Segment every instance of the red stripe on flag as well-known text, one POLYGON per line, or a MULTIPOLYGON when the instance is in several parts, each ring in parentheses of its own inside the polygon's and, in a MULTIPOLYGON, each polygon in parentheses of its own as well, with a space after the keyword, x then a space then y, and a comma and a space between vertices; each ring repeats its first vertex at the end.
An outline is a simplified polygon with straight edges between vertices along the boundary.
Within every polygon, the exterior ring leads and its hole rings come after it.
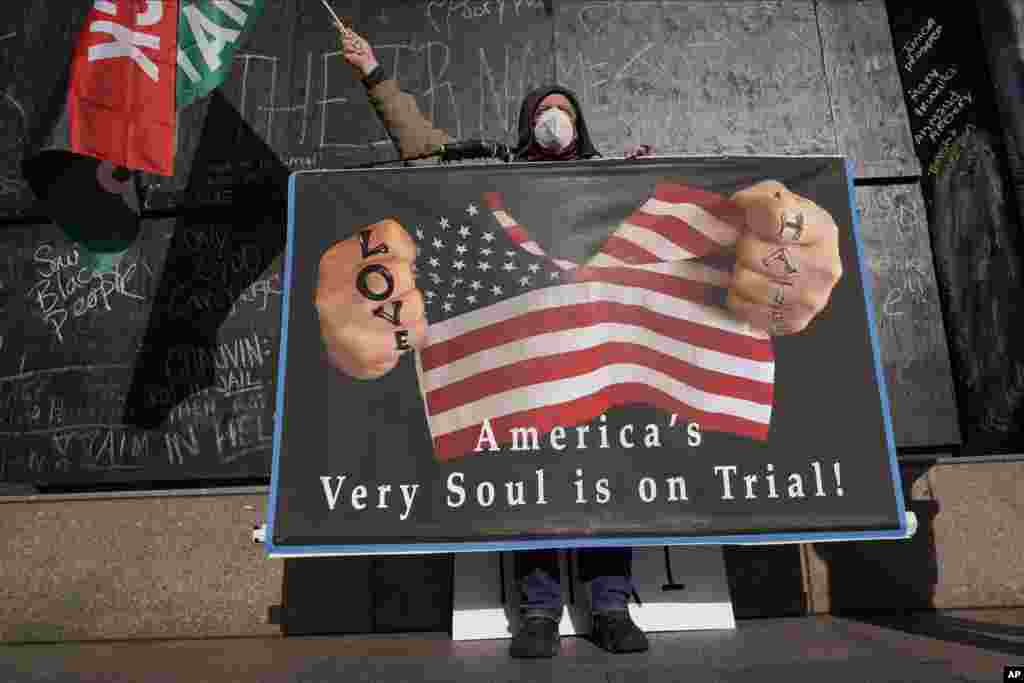
POLYGON ((602 323, 617 323, 642 327, 661 335, 689 343, 695 346, 754 361, 769 362, 774 359, 770 340, 754 338, 657 313, 643 306, 598 301, 571 305, 531 312, 465 333, 447 341, 429 345, 421 351, 421 362, 425 372, 483 351, 541 334, 585 327, 602 323))
MULTIPOLYGON (((661 391, 640 383, 624 383, 610 386, 586 397, 564 403, 491 418, 490 423, 499 444, 508 443, 510 430, 517 427, 536 427, 540 434, 546 434, 557 426, 570 427, 587 422, 611 408, 632 404, 653 405, 664 411, 677 414, 682 420, 699 424, 703 432, 726 432, 763 441, 767 439, 770 426, 733 416, 706 412, 685 404, 661 391)), ((447 462, 472 453, 480 438, 481 422, 476 425, 434 438, 435 458, 443 462, 447 462)))
POLYGON ((624 342, 608 342, 582 350, 539 357, 478 373, 468 378, 426 393, 430 414, 435 415, 504 391, 534 385, 543 391, 543 384, 589 373, 610 365, 631 364, 650 368, 706 393, 726 396, 771 406, 773 385, 702 368, 685 361, 636 343, 624 342))
POLYGON ((660 262, 664 260, 635 243, 626 239, 617 236, 613 233, 602 246, 600 252, 606 254, 626 263, 635 264, 646 264, 660 262))
POLYGON ((504 228, 508 237, 516 243, 520 245, 531 240, 530 236, 528 234, 523 228, 518 225, 512 225, 504 228))
POLYGON ((483 196, 485 204, 491 211, 499 210, 503 210, 504 207, 502 195, 498 192, 485 192, 483 196))
POLYGON ((724 221, 739 227, 745 225, 745 211, 737 204, 726 196, 700 189, 678 184, 660 183, 656 185, 654 197, 658 200, 676 204, 690 203, 699 206, 724 221))
POLYGON ((714 302, 713 291, 723 289, 717 286, 695 281, 672 275, 624 266, 605 267, 595 266, 582 266, 571 273, 574 283, 598 282, 639 288, 702 304, 714 302))
POLYGON ((647 229, 658 234, 697 257, 706 255, 723 247, 696 229, 686 221, 674 216, 648 214, 638 210, 631 215, 627 222, 647 229))

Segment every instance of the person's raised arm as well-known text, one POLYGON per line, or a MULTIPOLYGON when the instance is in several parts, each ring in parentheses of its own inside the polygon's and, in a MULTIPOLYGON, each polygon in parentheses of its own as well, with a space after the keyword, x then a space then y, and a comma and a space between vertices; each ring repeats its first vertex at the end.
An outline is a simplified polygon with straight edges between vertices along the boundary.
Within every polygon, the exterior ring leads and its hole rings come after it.
POLYGON ((453 140, 445 131, 435 128, 431 122, 419 109, 413 96, 400 90, 397 80, 386 77, 368 41, 351 30, 346 30, 342 35, 343 58, 349 63, 367 90, 370 102, 395 143, 402 158, 410 158, 431 152, 453 140))

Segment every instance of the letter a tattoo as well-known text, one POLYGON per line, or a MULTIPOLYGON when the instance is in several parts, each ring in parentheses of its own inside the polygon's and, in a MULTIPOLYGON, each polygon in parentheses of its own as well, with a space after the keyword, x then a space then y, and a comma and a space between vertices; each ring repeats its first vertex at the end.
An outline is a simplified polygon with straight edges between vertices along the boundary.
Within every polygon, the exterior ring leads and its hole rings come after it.
POLYGON ((393 325, 397 326, 401 326, 400 313, 403 303, 400 299, 395 301, 391 302, 392 309, 390 313, 386 310, 385 311, 386 306, 379 307, 373 311, 374 315, 388 321, 393 325))
POLYGON ((360 233, 360 242, 362 255, 363 259, 380 254, 385 254, 389 253, 388 246, 384 243, 382 243, 372 249, 369 248, 369 244, 372 233, 372 230, 365 230, 360 233))

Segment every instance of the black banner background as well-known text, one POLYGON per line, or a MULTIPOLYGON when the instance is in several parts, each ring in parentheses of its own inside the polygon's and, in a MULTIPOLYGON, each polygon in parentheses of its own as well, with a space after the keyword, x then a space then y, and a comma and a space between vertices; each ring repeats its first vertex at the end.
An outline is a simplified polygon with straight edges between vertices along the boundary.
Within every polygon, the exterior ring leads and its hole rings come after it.
POLYGON ((887 428, 853 228, 848 180, 841 158, 657 159, 641 163, 612 161, 531 165, 302 173, 294 177, 290 284, 282 358, 287 367, 279 402, 280 433, 272 485, 272 543, 281 546, 517 541, 541 545, 568 538, 603 537, 705 539, 727 535, 866 531, 891 532, 900 525, 891 436, 887 428), (385 378, 363 383, 326 369, 313 302, 320 255, 333 243, 376 221, 392 215, 406 226, 436 222, 436 216, 454 212, 483 187, 500 187, 511 212, 554 257, 582 259, 667 175, 723 195, 771 177, 830 211, 839 226, 844 274, 827 308, 805 332, 776 340, 775 400, 770 433, 766 442, 704 431, 699 447, 688 446, 683 415, 672 429, 667 414, 643 405, 606 411, 611 448, 597 448, 597 420, 586 449, 542 450, 469 456, 442 464, 435 461, 411 353, 385 378), (658 425, 663 447, 626 449, 615 444, 617 431, 625 424, 658 425), (321 476, 346 476, 334 511, 328 509, 321 476), (463 473, 466 502, 456 508, 445 481, 455 472, 463 473), (527 504, 511 507, 504 498, 506 482, 524 481, 527 504), (482 481, 493 482, 497 496, 490 508, 477 505, 474 488, 482 481), (683 476, 688 500, 669 501, 666 477, 683 476), (366 510, 351 506, 351 487, 360 483, 369 489, 366 510), (653 479, 657 494, 653 502, 642 501, 637 489, 645 477, 653 479), (716 466, 737 468, 727 500, 716 466), (607 477, 611 498, 605 505, 595 502, 595 481, 607 477), (805 497, 787 496, 792 473, 801 476, 805 497), (419 485, 411 505, 403 503, 399 485, 419 485), (547 504, 537 503, 536 480, 543 469, 547 504), (377 485, 393 485, 387 505, 379 506, 377 485), (747 499, 743 476, 757 475, 753 499, 747 499), (770 497, 766 475, 774 473, 778 497, 770 497), (578 503, 576 481, 581 481, 584 503, 578 503), (820 491, 812 462, 821 467, 820 491))

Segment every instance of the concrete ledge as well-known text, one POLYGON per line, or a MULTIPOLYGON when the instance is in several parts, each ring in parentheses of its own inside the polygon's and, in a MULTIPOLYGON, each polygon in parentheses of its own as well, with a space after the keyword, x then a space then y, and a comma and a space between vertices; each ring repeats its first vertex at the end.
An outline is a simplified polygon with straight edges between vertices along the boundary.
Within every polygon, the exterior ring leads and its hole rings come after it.
POLYGON ((874 610, 984 608, 1024 607, 1024 580, 1020 571, 1024 564, 1024 501, 1020 495, 1024 474, 1024 462, 967 462, 946 464, 901 466, 907 508, 917 515, 920 529, 910 541, 801 545, 809 610, 813 613, 841 612, 845 610, 874 610))
POLYGON ((251 529, 265 518, 266 496, 237 494, 221 496, 49 498, 38 496, 0 506, 0 537, 6 539, 0 571, 0 642, 54 642, 73 640, 279 635, 279 627, 268 622, 268 608, 281 602, 282 562, 265 559, 264 548, 251 541, 251 529))

